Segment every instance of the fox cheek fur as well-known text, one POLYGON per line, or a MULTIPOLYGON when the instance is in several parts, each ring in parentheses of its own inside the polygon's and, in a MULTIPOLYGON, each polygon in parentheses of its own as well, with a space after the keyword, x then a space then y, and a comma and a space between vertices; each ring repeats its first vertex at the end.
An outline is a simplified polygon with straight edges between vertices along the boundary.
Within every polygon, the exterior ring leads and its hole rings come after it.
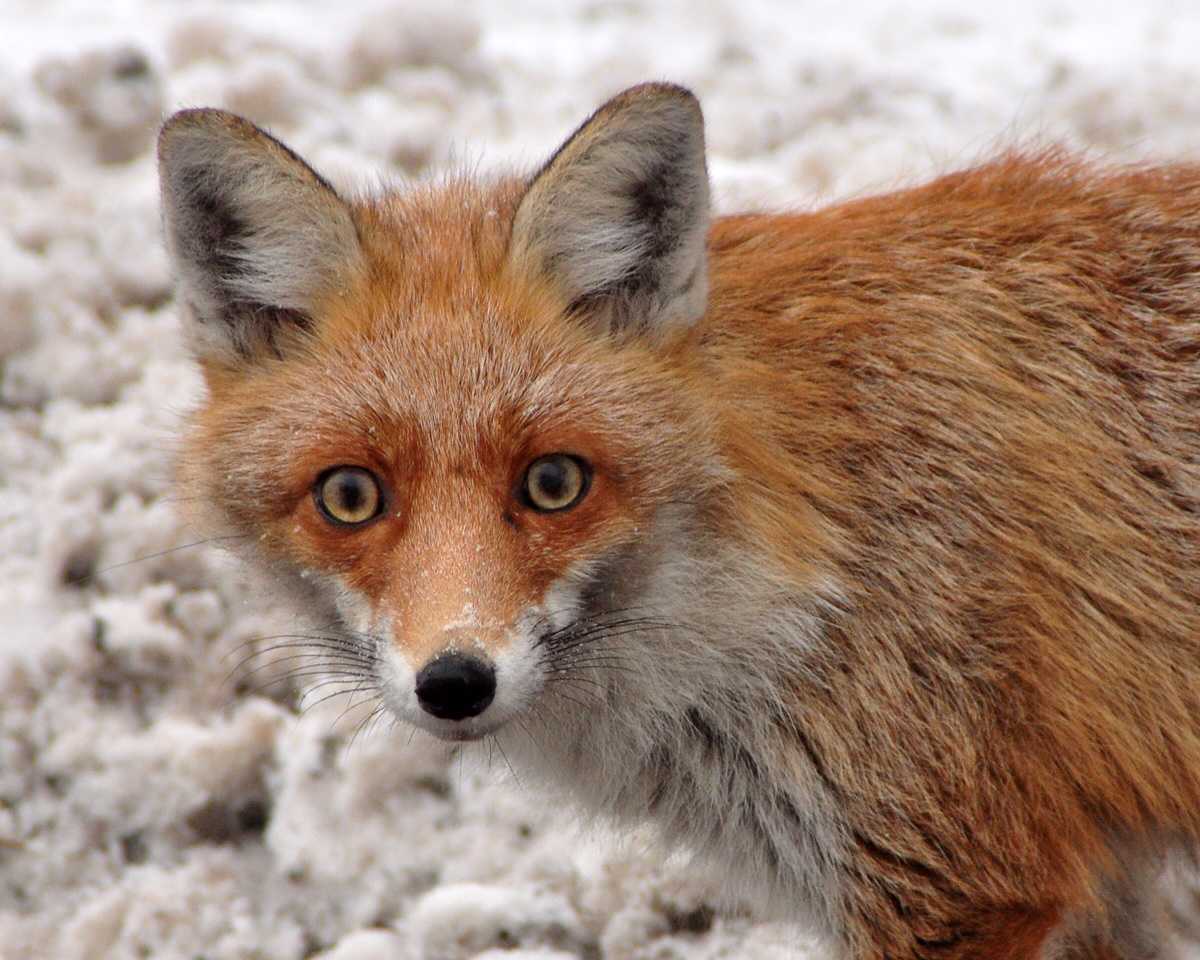
POLYGON ((735 891, 819 928, 844 954, 866 958, 1151 958, 1170 940, 1157 880, 1165 865, 1194 863, 1200 807, 1200 168, 1102 168, 1053 152, 1009 155, 911 190, 810 213, 709 218, 701 110, 687 90, 647 83, 605 103, 532 178, 462 180, 346 200, 290 150, 245 121, 219 110, 183 110, 164 125, 159 148, 165 230, 189 337, 209 387, 185 434, 178 481, 205 525, 251 542, 250 559, 306 593, 318 622, 341 622, 321 643, 332 666, 370 681, 393 712, 448 740, 495 736, 514 765, 617 821, 651 820, 665 839, 717 862, 735 891))

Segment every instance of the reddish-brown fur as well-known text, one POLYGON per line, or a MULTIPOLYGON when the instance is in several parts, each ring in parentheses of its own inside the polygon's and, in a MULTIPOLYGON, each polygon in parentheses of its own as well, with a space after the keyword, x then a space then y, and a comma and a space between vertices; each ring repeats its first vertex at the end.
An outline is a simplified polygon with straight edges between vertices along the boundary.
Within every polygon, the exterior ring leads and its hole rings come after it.
POLYGON ((712 415, 727 425, 723 447, 736 464, 739 528, 777 548, 780 562, 805 572, 826 563, 846 592, 847 618, 830 626, 830 656, 796 697, 796 715, 808 749, 858 829, 860 936, 889 956, 1034 956, 1054 920, 1096 897, 1114 845, 1129 837, 1196 836, 1200 816, 1200 168, 1103 171, 1052 153, 1005 158, 920 188, 801 216, 728 218, 713 228, 711 316, 696 333, 719 379, 712 415), (765 450, 759 437, 773 426, 785 443, 765 450))
POLYGON ((847 826, 846 944, 860 957, 1034 959, 1056 942, 1071 956, 1115 957, 1103 934, 1113 891, 1142 880, 1123 866, 1130 848, 1149 856, 1200 836, 1200 168, 1106 169, 1051 152, 1011 155, 911 190, 800 214, 719 218, 711 227, 709 311, 695 326, 661 339, 597 336, 569 318, 564 296, 507 259, 509 232, 525 183, 483 187, 458 182, 352 208, 367 267, 352 287, 327 297, 312 335, 293 356, 262 360, 252 378, 207 360, 210 396, 191 429, 182 480, 283 563, 328 569, 409 630, 405 643, 421 649, 469 595, 488 619, 506 623, 576 560, 630 540, 680 488, 707 491, 700 513, 721 538, 767 556, 780 581, 829 601, 821 639, 793 680, 786 754, 813 770, 847 826), (337 530, 321 519, 310 496, 314 476, 334 463, 365 464, 381 475, 402 509, 364 531, 337 530), (537 516, 514 505, 517 469, 554 450, 578 451, 595 466, 595 489, 577 511, 537 516), (555 398, 536 419, 513 419, 535 393, 555 398))

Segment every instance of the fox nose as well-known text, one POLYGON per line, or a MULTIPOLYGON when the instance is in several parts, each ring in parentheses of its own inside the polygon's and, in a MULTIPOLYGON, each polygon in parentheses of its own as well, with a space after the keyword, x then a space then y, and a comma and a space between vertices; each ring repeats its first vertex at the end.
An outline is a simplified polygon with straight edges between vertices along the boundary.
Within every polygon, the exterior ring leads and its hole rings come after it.
POLYGON ((429 714, 440 719, 461 720, 480 715, 490 704, 496 693, 496 678, 493 666, 481 658, 459 652, 451 651, 442 654, 426 664, 416 675, 416 694, 421 707, 429 714))

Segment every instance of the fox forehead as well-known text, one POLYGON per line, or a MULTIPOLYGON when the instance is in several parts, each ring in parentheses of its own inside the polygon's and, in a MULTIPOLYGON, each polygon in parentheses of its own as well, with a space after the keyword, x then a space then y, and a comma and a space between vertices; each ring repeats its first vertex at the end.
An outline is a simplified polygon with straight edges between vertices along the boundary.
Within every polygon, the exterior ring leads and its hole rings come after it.
POLYGON ((357 449, 369 448, 387 461, 433 460, 458 473, 474 473, 478 465, 525 459, 552 452, 572 452, 619 460, 637 448, 657 443, 672 447, 674 428, 668 383, 627 356, 571 341, 570 331, 520 322, 538 309, 523 314, 487 295, 465 307, 439 303, 346 305, 344 322, 322 318, 322 335, 308 349, 243 380, 214 384, 208 411, 228 429, 260 434, 263 442, 286 445, 294 457, 307 448, 325 448, 333 463, 357 449), (638 403, 636 397, 651 401, 649 410, 638 403))
MULTIPOLYGON (((543 281, 506 260, 516 188, 503 182, 488 189, 466 181, 455 181, 407 194, 387 195, 353 207, 366 266, 356 283, 339 288, 320 305, 304 347, 263 372, 253 393, 278 376, 281 391, 299 400, 310 394, 339 424, 364 419, 371 427, 401 421, 446 444, 457 434, 476 443, 492 433, 510 435, 570 406, 575 423, 600 422, 637 380, 661 378, 669 369, 635 344, 615 350, 564 319, 570 306, 543 281), (331 381, 334 387, 312 394, 312 385, 331 381)), ((321 414, 301 402, 303 418, 321 414)))

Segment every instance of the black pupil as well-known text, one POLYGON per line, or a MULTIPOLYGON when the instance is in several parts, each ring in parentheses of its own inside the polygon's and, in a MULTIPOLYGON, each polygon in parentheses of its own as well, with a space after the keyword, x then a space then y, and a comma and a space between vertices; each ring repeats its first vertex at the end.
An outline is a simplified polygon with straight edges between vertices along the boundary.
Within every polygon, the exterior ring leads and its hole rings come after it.
POLYGON ((351 515, 356 515, 366 506, 369 500, 369 493, 366 479, 357 473, 346 472, 338 476, 335 483, 334 496, 339 512, 351 515))
POLYGON ((536 484, 543 497, 552 502, 558 502, 566 498, 569 492, 569 481, 570 469, 561 461, 547 461, 539 466, 536 475, 536 484))

